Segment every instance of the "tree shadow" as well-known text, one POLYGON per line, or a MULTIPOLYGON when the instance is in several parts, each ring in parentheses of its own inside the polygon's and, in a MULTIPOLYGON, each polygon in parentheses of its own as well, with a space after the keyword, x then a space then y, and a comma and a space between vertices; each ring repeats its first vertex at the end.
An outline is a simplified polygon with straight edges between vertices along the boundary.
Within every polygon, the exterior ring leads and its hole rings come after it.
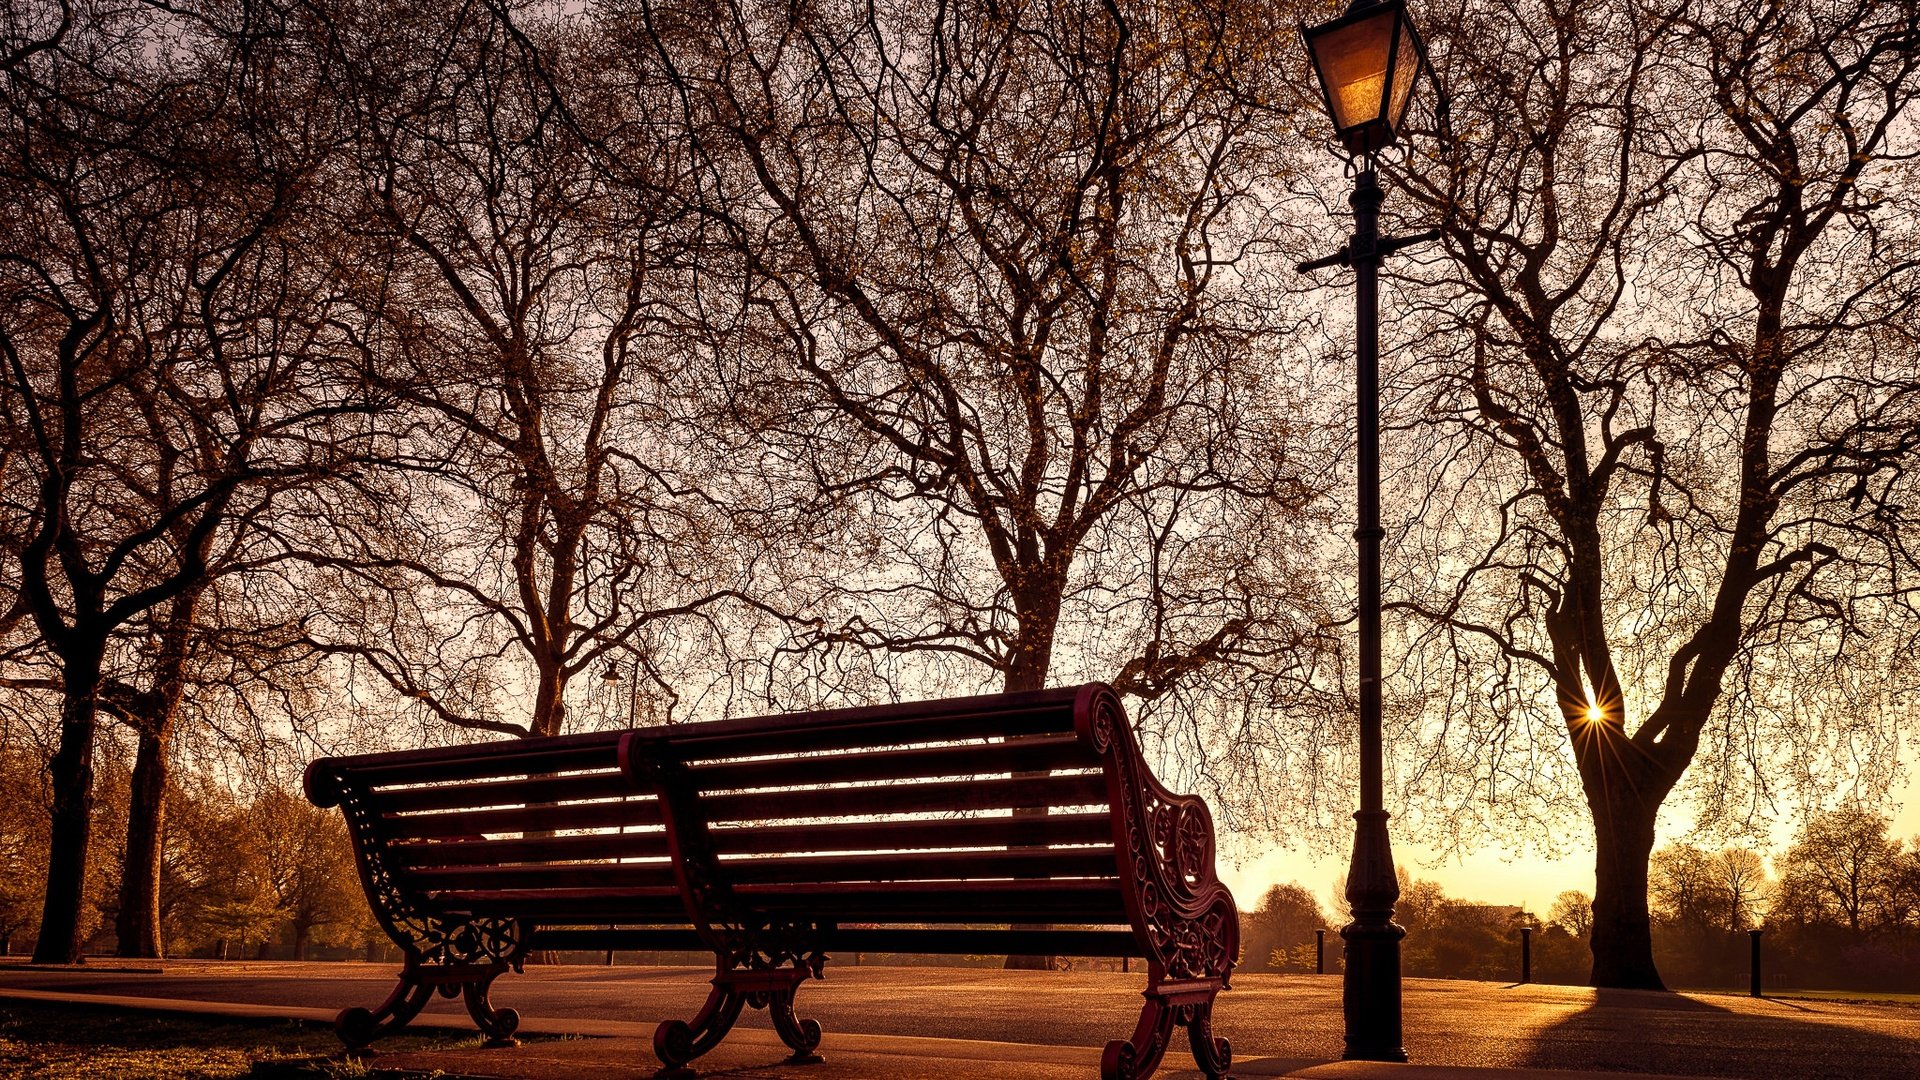
POLYGON ((1920 1075, 1920 1011, 1891 1007, 1881 1008, 1789 1002, 1728 996, 1726 1003, 1669 992, 1600 989, 1586 1009, 1538 1030, 1523 1064, 1539 1068, 1631 1071, 1682 1076, 1745 1078, 1756 1080, 1908 1080, 1920 1075))

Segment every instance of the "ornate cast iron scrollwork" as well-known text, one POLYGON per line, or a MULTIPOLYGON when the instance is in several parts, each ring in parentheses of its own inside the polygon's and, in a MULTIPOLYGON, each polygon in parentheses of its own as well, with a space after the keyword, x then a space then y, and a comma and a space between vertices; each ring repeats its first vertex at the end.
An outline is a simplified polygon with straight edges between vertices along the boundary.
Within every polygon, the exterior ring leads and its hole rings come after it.
POLYGON ((1110 1042, 1103 1057, 1102 1080, 1132 1080, 1152 1073, 1165 1053, 1174 1026, 1186 1027, 1197 1064, 1210 1078, 1224 1075, 1232 1062, 1229 1044, 1211 1034, 1212 1003, 1218 991, 1227 987, 1238 952, 1238 915, 1230 894, 1214 873, 1214 827, 1203 799, 1172 794, 1146 768, 1117 695, 1105 685, 1085 686, 1075 702, 1075 726, 1103 760, 1110 796, 1117 811, 1116 840, 1126 905, 1138 937, 1148 946, 1149 982, 1141 1015, 1132 1038, 1110 1042))
POLYGON ((446 997, 463 996, 469 1012, 490 1046, 513 1045, 519 1018, 513 1009, 493 1009, 488 997, 492 982, 506 970, 521 970, 530 930, 521 920, 439 910, 399 881, 394 871, 394 859, 363 789, 335 772, 310 769, 305 782, 309 798, 318 807, 339 805, 347 821, 363 886, 378 922, 403 953, 403 966, 396 987, 374 1011, 355 1006, 342 1011, 335 1020, 336 1033, 353 1052, 409 1024, 436 991, 446 997))

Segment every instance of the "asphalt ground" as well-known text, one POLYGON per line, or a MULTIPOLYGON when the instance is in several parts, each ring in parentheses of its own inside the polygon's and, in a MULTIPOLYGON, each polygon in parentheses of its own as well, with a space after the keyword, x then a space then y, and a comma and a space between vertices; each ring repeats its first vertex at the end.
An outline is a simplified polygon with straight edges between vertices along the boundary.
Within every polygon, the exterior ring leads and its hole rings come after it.
MULTIPOLYGON (((1762 1080, 1915 1080, 1920 1077, 1920 1009, 1912 1006, 1409 979, 1404 996, 1406 1046, 1412 1061, 1426 1066, 1599 1071, 1762 1080)), ((1145 978, 1137 973, 1032 973, 979 969, 830 966, 827 980, 803 986, 798 1011, 826 1028, 821 1051, 834 1063, 835 1034, 843 1034, 843 1065, 864 1054, 895 1054, 894 1064, 805 1072, 814 1078, 918 1075, 903 1063, 916 1060, 942 1076, 941 1053, 956 1053, 976 1062, 1000 1060, 985 1076, 1086 1075, 1085 1052, 1131 1031, 1145 978), (902 1039, 971 1041, 978 1045, 907 1044, 902 1039)), ((493 1001, 521 1012, 523 1030, 609 1037, 605 1043, 473 1053, 552 1059, 538 1074, 587 1079, 597 1061, 615 1069, 606 1075, 649 1075, 654 1064, 645 1049, 652 1027, 665 1017, 690 1018, 704 997, 709 970, 695 968, 533 966, 496 983, 493 1001)), ((394 984, 392 965, 168 961, 134 966, 102 961, 75 970, 0 963, 0 990, 177 1002, 240 1003, 257 1012, 321 1018, 346 1005, 375 1006, 394 984)), ((1341 1056, 1340 980, 1336 977, 1243 974, 1216 1007, 1216 1033, 1232 1040, 1237 1069, 1248 1075, 1288 1075, 1341 1056)), ((748 1013, 740 1034, 704 1061, 703 1075, 771 1076, 778 1049, 763 1013, 748 1013), (721 1057, 737 1041, 734 1060, 721 1057)), ((443 1023, 466 1024, 461 1004, 435 998, 428 1013, 443 1023)), ((1191 1064, 1179 1039, 1162 1075, 1178 1077, 1191 1064)))

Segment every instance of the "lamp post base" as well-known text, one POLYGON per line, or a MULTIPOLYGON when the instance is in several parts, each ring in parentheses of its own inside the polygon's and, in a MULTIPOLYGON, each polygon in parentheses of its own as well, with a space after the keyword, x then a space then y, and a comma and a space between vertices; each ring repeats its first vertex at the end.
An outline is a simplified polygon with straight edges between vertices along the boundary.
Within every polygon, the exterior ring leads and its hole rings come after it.
POLYGON ((1340 931, 1345 944, 1346 969, 1344 975, 1345 1059, 1396 1062, 1409 1060, 1402 1043, 1401 942, 1407 931, 1391 919, 1400 892, 1387 827, 1389 814, 1378 809, 1355 812, 1356 833, 1346 892, 1353 920, 1340 931))
POLYGON ((1346 966, 1343 997, 1346 1033, 1343 1059, 1406 1063, 1408 1056, 1401 1042, 1400 943, 1406 930, 1390 921, 1384 925, 1364 926, 1354 922, 1340 931, 1345 943, 1346 966))

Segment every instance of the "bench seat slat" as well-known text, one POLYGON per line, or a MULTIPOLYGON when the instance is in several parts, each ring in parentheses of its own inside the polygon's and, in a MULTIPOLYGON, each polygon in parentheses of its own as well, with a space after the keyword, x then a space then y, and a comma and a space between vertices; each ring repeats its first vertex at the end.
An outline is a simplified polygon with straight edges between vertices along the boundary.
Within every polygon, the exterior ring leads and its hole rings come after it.
POLYGON ((731 882, 747 884, 889 881, 942 881, 1009 878, 1024 879, 1114 877, 1118 873, 1112 848, 1103 848, 860 855, 729 859, 720 861, 721 874, 731 882))
POLYGON ((539 927, 530 934, 530 948, 537 950, 708 951, 708 945, 691 926, 671 927, 622 927, 617 925, 613 927, 539 927))
POLYGON ((824 937, 826 947, 839 953, 860 952, 884 952, 946 954, 956 953, 1109 957, 1142 957, 1147 954, 1130 929, 1097 930, 1051 929, 1041 931, 969 927, 909 928, 839 928, 824 937))

